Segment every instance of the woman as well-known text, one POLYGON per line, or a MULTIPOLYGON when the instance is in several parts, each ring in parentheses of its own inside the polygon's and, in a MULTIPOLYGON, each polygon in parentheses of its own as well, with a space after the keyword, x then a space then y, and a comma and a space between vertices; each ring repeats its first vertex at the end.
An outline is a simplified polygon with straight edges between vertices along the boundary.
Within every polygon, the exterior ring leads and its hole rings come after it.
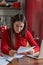
MULTIPOLYGON (((31 34, 26 28, 26 23, 25 16, 22 15, 22 14, 18 14, 14 16, 12 20, 12 22, 11 29, 8 29, 3 32, 2 37, 2 42, 1 46, 2 52, 5 54, 9 54, 7 55, 13 56, 14 54, 15 53, 16 53, 18 48, 21 46, 25 46, 26 47, 27 46, 26 42, 27 44, 27 40, 29 42, 31 46, 35 46, 35 47, 32 52, 33 53, 40 51, 39 50, 39 46, 38 45, 34 40, 31 34)), ((30 53, 31 53, 31 52, 30 51, 30 53)))

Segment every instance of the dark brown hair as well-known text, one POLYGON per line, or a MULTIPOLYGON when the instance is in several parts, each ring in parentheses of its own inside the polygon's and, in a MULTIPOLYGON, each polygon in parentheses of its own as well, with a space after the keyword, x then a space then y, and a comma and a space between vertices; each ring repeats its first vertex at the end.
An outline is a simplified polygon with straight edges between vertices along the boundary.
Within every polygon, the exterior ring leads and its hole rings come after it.
POLYGON ((20 21, 24 23, 24 27, 22 31, 20 32, 22 36, 26 37, 25 36, 26 28, 26 20, 24 15, 22 14, 16 14, 12 19, 12 26, 11 24, 13 33, 15 33, 14 28, 14 23, 18 21, 20 21))

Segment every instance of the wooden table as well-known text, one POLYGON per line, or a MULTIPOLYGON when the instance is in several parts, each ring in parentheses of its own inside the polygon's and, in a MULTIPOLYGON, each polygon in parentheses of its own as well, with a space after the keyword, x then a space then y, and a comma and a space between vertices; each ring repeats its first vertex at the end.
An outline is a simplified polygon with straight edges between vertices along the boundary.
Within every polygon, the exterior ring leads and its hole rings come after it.
POLYGON ((43 59, 40 59, 38 60, 27 57, 24 57, 19 59, 15 59, 11 60, 15 63, 13 64, 9 63, 8 65, 43 65, 43 59))

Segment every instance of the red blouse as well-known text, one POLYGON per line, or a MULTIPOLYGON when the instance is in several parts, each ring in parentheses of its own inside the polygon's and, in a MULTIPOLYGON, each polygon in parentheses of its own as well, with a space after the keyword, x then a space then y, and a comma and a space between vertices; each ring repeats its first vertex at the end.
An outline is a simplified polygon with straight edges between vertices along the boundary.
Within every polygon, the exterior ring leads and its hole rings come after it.
MULTIPOLYGON (((16 34, 16 39, 14 47, 13 45, 14 48, 12 49, 16 50, 21 46, 26 46, 26 42, 28 41, 29 42, 31 46, 37 46, 34 48, 35 52, 39 51, 39 46, 38 45, 34 40, 30 32, 28 30, 26 33, 26 37, 25 38, 20 35, 21 34, 16 34)), ((1 49, 4 54, 9 54, 10 49, 8 48, 11 48, 11 33, 10 29, 5 30, 2 34, 2 38, 1 49)))

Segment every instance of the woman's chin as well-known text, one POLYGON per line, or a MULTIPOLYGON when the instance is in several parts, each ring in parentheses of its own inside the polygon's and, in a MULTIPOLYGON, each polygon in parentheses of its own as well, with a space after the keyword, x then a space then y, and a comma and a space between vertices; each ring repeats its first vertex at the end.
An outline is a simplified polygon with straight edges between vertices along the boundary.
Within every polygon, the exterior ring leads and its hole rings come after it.
POLYGON ((16 33, 21 33, 17 31, 16 31, 16 33))

